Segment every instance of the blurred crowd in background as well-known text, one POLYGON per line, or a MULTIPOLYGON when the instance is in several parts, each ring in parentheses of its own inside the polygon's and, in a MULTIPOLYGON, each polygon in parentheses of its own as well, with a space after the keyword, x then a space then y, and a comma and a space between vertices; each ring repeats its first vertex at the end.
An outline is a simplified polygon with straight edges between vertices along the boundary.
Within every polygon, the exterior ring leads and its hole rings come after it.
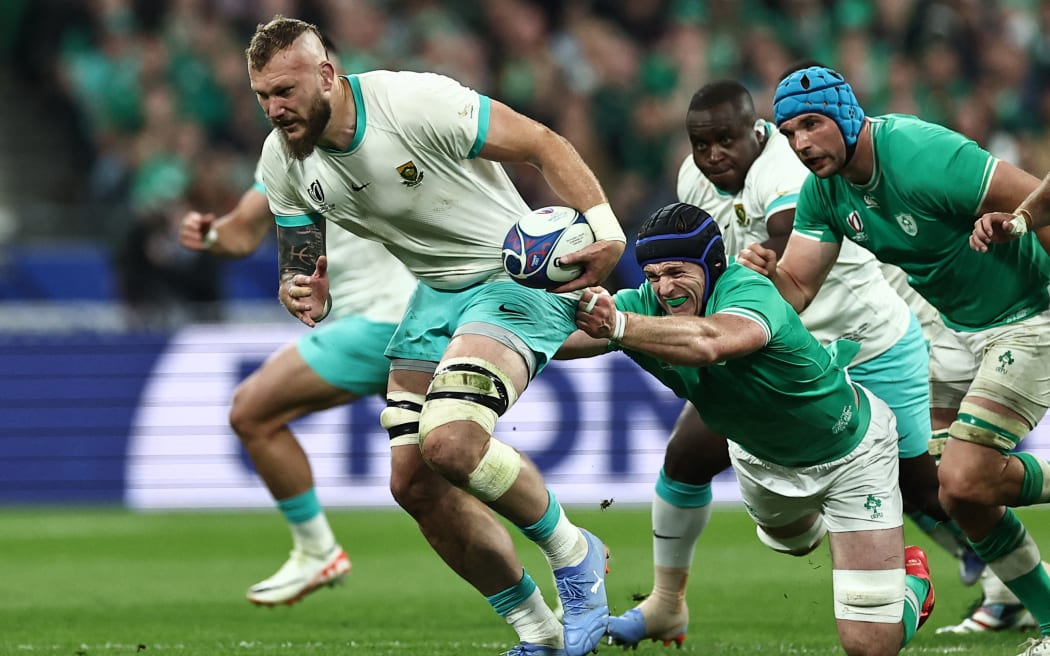
MULTIPOLYGON (((0 41, 10 67, 0 82, 18 95, 22 117, 0 108, 0 124, 35 135, 11 134, 9 142, 26 144, 7 167, 7 196, 0 195, 0 232, 13 244, 69 238, 103 245, 118 264, 126 300, 161 293, 142 281, 164 287, 176 302, 221 300, 220 271, 209 257, 182 251, 174 238, 177 222, 188 208, 225 212, 249 185, 268 124, 249 87, 243 52, 257 24, 279 13, 317 23, 338 46, 342 66, 349 74, 380 68, 442 72, 543 122, 567 137, 599 175, 629 236, 649 211, 673 198, 676 172, 689 147, 682 124, 690 97, 703 83, 733 77, 752 90, 760 115, 770 117, 772 93, 781 73, 799 58, 817 59, 839 69, 849 79, 869 114, 905 112, 958 129, 997 155, 1042 177, 1050 167, 1050 0, 170 0, 3 0, 0 41), (39 189, 33 196, 54 195, 35 210, 17 201, 24 189, 39 189), (34 187, 17 176, 50 182, 34 187)), ((557 203, 536 172, 526 166, 511 171, 531 207, 557 203)))

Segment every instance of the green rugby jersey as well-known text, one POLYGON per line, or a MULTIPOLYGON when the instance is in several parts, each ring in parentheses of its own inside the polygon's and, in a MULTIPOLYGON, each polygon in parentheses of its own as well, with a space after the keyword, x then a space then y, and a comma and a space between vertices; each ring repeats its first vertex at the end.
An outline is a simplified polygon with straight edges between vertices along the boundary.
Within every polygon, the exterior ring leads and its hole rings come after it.
MULTIPOLYGON (((707 425, 761 459, 786 466, 807 466, 833 461, 851 452, 862 439, 870 422, 870 408, 866 396, 856 391, 842 370, 859 348, 855 342, 839 341, 826 348, 805 329, 798 316, 768 279, 734 262, 719 279, 708 303, 707 314, 728 313, 753 319, 765 329, 768 340, 764 347, 743 357, 705 367, 674 366, 625 347, 623 352, 681 397, 691 401, 707 425)), ((648 280, 637 289, 621 290, 615 297, 617 307, 623 311, 652 316, 665 316, 648 280)))
POLYGON ((796 209, 794 230, 802 235, 825 242, 851 240, 873 252, 881 261, 897 265, 907 273, 909 284, 939 310, 947 326, 962 331, 976 331, 1021 320, 1047 309, 1050 260, 1033 233, 1008 243, 992 244, 988 253, 977 253, 967 243, 981 203, 987 192, 998 160, 963 135, 911 116, 889 115, 870 119, 875 164, 870 182, 857 186, 838 174, 825 180, 811 174, 803 186, 796 209))

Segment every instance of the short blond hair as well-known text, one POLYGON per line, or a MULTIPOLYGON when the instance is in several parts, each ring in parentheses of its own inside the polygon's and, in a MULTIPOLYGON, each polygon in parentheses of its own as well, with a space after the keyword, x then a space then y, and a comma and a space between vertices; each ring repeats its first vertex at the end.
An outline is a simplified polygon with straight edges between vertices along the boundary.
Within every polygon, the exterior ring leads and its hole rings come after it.
POLYGON ((305 33, 312 33, 323 44, 325 39, 316 25, 300 20, 277 15, 272 20, 265 24, 259 24, 245 52, 249 66, 254 70, 259 71, 268 64, 274 55, 290 46, 305 33))

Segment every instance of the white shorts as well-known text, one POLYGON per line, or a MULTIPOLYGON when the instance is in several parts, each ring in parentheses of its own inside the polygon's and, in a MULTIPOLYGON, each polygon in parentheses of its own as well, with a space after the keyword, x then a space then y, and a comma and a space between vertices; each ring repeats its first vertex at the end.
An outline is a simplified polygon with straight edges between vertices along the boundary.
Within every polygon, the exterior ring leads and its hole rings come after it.
POLYGON ((895 418, 888 406, 865 389, 871 405, 871 423, 863 439, 853 451, 844 457, 828 463, 805 467, 788 467, 767 462, 753 456, 729 440, 729 451, 747 511, 758 525, 773 528, 786 525, 802 517, 820 512, 830 533, 897 528, 903 525, 902 504, 898 480, 899 461, 895 418))
POLYGON ((930 361, 931 405, 936 408, 958 409, 964 396, 974 395, 1005 405, 1024 417, 1033 427, 1042 419, 1050 402, 1050 310, 1023 321, 978 332, 959 332, 940 324, 932 331, 930 361))

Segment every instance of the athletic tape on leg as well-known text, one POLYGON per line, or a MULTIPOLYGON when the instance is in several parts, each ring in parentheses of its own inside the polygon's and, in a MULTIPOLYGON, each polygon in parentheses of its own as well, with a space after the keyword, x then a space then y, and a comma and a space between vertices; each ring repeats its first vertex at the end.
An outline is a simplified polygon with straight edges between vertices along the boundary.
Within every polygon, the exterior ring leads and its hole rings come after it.
POLYGON ((520 454, 508 445, 494 438, 490 438, 488 449, 475 470, 469 474, 468 479, 467 490, 476 497, 485 502, 492 502, 503 496, 512 486, 517 479, 521 469, 522 461, 520 454))
POLYGON ((905 593, 905 570, 901 568, 885 570, 833 570, 833 584, 835 604, 835 615, 837 619, 891 624, 900 622, 903 616, 905 593))
POLYGON ((471 421, 481 426, 489 435, 493 433, 496 421, 516 401, 517 393, 508 376, 488 361, 479 358, 461 357, 449 359, 436 371, 427 394, 420 420, 420 442, 424 441, 429 433, 439 426, 456 421, 471 421))
POLYGON ((419 432, 419 420, 422 407, 425 399, 424 395, 403 391, 393 391, 387 394, 387 407, 380 413, 380 424, 387 431, 390 438, 390 446, 413 445, 418 445, 420 441, 419 432))
POLYGON ((813 525, 801 534, 786 538, 778 538, 769 534, 760 526, 756 526, 756 533, 761 542, 775 551, 796 556, 802 556, 810 553, 819 546, 828 529, 819 515, 813 525))

